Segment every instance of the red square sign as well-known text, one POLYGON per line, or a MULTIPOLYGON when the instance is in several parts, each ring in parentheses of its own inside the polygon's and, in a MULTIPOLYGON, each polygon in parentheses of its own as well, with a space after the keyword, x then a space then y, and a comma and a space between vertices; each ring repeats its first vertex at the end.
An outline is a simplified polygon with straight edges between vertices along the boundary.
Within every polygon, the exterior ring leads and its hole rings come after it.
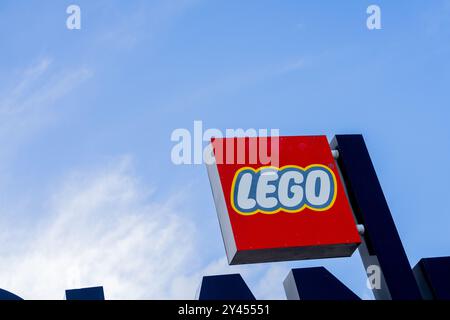
POLYGON ((332 155, 326 136, 296 136, 294 137, 256 138, 227 138, 213 139, 212 144, 216 163, 208 164, 208 172, 229 264, 237 264, 323 258, 350 256, 361 242, 350 205, 340 178, 337 165, 332 155))

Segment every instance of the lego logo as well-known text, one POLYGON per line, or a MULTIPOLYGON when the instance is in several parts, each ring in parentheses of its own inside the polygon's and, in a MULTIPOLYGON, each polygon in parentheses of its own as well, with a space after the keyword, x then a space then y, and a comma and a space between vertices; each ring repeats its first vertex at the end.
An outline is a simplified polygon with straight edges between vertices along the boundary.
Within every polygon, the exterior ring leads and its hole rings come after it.
POLYGON ((307 208, 316 211, 325 211, 332 207, 336 198, 337 190, 336 178, 332 170, 324 165, 316 164, 304 168, 291 165, 280 168, 270 167, 263 167, 256 169, 248 167, 244 167, 237 171, 232 182, 231 199, 231 203, 234 210, 241 215, 253 215, 257 213, 270 214, 274 214, 283 211, 292 213, 299 212, 307 208))

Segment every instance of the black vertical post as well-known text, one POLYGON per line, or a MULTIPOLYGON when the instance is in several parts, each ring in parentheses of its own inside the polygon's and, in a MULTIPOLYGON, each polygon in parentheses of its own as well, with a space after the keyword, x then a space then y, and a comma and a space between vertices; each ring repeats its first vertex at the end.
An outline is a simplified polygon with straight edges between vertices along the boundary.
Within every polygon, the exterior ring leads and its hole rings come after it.
MULTIPOLYGON (((370 264, 377 261, 381 270, 383 278, 382 282, 387 288, 390 298, 394 300, 418 300, 422 298, 391 214, 362 135, 336 135, 331 144, 331 148, 339 151, 338 163, 347 188, 348 195, 352 205, 358 223, 363 224, 365 228, 364 238, 367 255, 361 254, 365 265, 370 264)), ((374 293, 377 298, 376 289, 374 293)))

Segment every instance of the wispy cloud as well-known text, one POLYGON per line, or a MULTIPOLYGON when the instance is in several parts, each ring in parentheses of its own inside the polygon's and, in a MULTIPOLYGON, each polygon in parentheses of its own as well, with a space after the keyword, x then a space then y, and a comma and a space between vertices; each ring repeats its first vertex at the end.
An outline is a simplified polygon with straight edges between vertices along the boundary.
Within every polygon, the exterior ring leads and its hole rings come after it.
POLYGON ((424 29, 425 33, 429 36, 438 36, 444 33, 448 32, 448 27, 450 24, 450 0, 436 1, 429 9, 421 13, 422 20, 424 25, 424 29))
POLYGON ((297 58, 280 63, 268 64, 256 68, 254 67, 244 71, 218 75, 215 79, 209 79, 197 86, 193 91, 183 97, 177 96, 164 108, 176 111, 185 110, 193 107, 198 103, 235 93, 246 88, 282 77, 304 69, 307 65, 306 60, 302 58, 297 58))
POLYGON ((52 115, 51 111, 54 106, 65 97, 84 82, 93 76, 93 71, 85 66, 61 69, 53 66, 51 58, 42 58, 27 68, 23 69, 20 73, 9 80, 9 86, 0 88, 0 143, 2 147, 0 151, 0 163, 5 160, 7 153, 18 148, 22 139, 28 137, 39 128, 45 124, 52 115))
POLYGON ((97 45, 99 42, 105 44, 111 49, 133 49, 136 45, 145 43, 154 42, 171 27, 184 12, 200 2, 200 0, 178 0, 176 1, 163 1, 141 2, 129 12, 124 12, 117 9, 117 5, 113 2, 109 1, 100 2, 96 4, 96 9, 101 12, 107 14, 110 21, 114 21, 114 24, 107 24, 101 27, 98 33, 94 38, 97 45))
POLYGON ((3 222, 1 232, 4 243, 19 244, 0 247, 2 258, 0 262, 0 282, 2 286, 26 298, 37 299, 45 298, 54 299, 62 297, 64 289, 95 285, 99 284, 104 285, 108 298, 175 298, 180 294, 171 287, 179 275, 183 275, 192 261, 195 239, 194 227, 190 221, 175 213, 176 200, 170 199, 163 203, 152 201, 150 196, 151 191, 141 185, 131 172, 129 161, 125 157, 108 168, 94 172, 75 172, 65 179, 60 189, 49 197, 48 212, 29 229, 25 231, 3 222))
POLYGON ((18 78, 10 82, 15 83, 12 88, 4 88, 0 92, 0 134, 12 129, 16 132, 21 128, 26 128, 27 125, 35 124, 44 118, 48 109, 56 102, 93 75, 92 71, 85 67, 61 70, 51 70, 52 61, 46 57, 30 67, 24 70, 18 78))

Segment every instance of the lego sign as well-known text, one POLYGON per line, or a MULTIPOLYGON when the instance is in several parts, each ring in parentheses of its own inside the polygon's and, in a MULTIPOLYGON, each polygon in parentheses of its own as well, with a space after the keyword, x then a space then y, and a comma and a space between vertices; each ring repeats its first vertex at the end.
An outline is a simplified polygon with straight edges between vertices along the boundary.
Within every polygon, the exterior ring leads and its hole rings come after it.
POLYGON ((208 172, 229 263, 237 264, 323 258, 350 256, 361 242, 347 197, 326 136, 304 136, 298 137, 255 138, 219 138, 212 141, 213 156, 217 159, 228 159, 208 164, 208 172), (262 143, 276 144, 278 148, 273 148, 270 157, 275 162, 265 163, 251 154, 258 151, 253 147, 262 143))
POLYGON ((333 172, 328 167, 316 164, 304 168, 297 166, 291 165, 280 168, 267 166, 256 169, 249 167, 245 167, 238 170, 232 183, 231 202, 233 209, 238 213, 244 215, 252 215, 257 213, 272 214, 282 211, 294 213, 299 212, 306 208, 316 211, 324 211, 329 209, 333 205, 336 198, 336 178, 333 172))

